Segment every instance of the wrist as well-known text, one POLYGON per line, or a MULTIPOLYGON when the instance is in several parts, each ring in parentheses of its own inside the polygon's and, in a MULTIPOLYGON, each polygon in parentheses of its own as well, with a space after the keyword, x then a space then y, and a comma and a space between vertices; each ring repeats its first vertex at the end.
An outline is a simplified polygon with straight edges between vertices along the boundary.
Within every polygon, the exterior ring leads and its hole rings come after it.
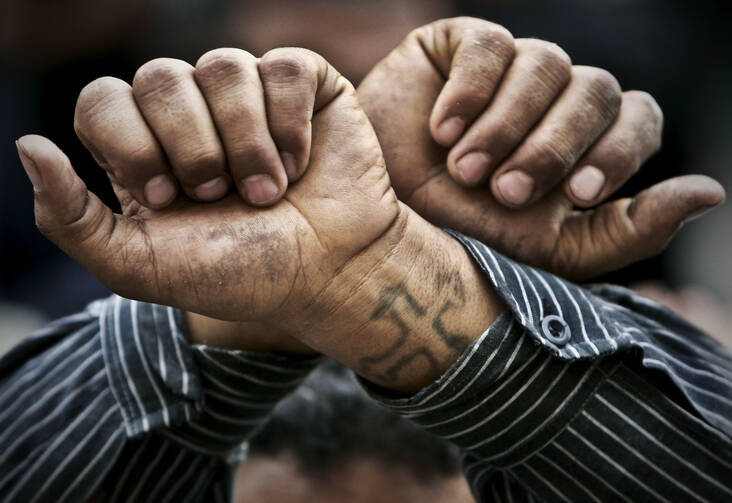
POLYGON ((306 344, 345 364, 364 377, 383 387, 402 392, 414 392, 431 383, 448 370, 464 350, 490 326, 503 309, 502 304, 460 243, 443 231, 429 224, 406 206, 402 206, 399 217, 387 232, 343 268, 304 317, 306 322, 289 332, 306 344))

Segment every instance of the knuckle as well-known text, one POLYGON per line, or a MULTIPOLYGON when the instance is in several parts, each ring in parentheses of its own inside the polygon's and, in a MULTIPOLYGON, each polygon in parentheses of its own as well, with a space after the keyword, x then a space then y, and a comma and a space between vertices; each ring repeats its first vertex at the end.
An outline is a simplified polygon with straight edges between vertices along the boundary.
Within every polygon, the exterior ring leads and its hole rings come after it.
POLYGON ((429 24, 414 28, 409 32, 402 42, 402 44, 406 43, 410 41, 419 41, 425 38, 433 38, 435 33, 437 29, 437 21, 429 24))
POLYGON ((502 153, 510 152, 519 142, 525 136, 525 132, 518 122, 516 117, 512 115, 503 114, 500 116, 491 118, 491 120, 481 124, 468 132, 465 138, 468 144, 476 148, 485 149, 502 153))
POLYGON ((633 109, 629 116, 633 117, 631 124, 632 130, 632 134, 646 158, 661 149, 664 117, 659 105, 651 95, 642 91, 629 91, 622 94, 624 109, 628 108, 633 109))
POLYGON ((509 148, 518 144, 519 141, 527 134, 519 124, 514 116, 504 116, 499 121, 499 125, 490 130, 490 136, 496 144, 496 142, 509 148))
POLYGON ((161 92, 169 91, 178 87, 184 79, 188 64, 182 61, 168 58, 160 58, 148 62, 141 66, 137 71, 133 79, 133 89, 136 95, 146 95, 161 92))
POLYGON ((485 49, 503 59, 508 60, 512 59, 516 50, 514 38, 508 30, 502 26, 488 22, 481 22, 470 31, 470 42, 481 49, 485 49))
POLYGON ((81 91, 77 100, 75 111, 74 126, 77 132, 78 132, 86 126, 90 118, 105 110, 113 104, 115 96, 122 92, 128 92, 129 86, 124 81, 111 77, 102 77, 86 85, 81 91))
POLYGON ((57 244, 67 242, 84 243, 94 231, 93 225, 98 225, 93 222, 88 223, 82 220, 83 213, 74 216, 65 221, 59 221, 58 216, 51 216, 44 213, 39 215, 38 211, 35 216, 35 224, 38 230, 48 239, 57 244))
POLYGON ((228 150, 229 157, 230 161, 239 164, 245 164, 249 163, 256 164, 262 164, 268 160, 277 158, 271 143, 268 139, 255 137, 239 141, 232 145, 228 150))
POLYGON ((214 81, 227 76, 244 72, 248 61, 253 63, 255 59, 252 55, 245 51, 239 49, 227 48, 221 48, 212 50, 206 53, 199 58, 195 66, 195 75, 197 79, 202 79, 205 81, 214 81))
POLYGON ((545 141, 535 146, 532 158, 533 158, 532 164, 545 170, 548 174, 559 173, 563 174, 568 172, 574 165, 577 160, 571 149, 565 148, 556 142, 549 141, 545 141))
POLYGON ((654 98, 648 93, 644 91, 636 90, 629 90, 624 93, 624 98, 635 103, 650 105, 651 103, 655 104, 656 102, 654 98))
POLYGON ((451 33, 456 33, 467 29, 471 29, 484 24, 492 24, 488 21, 467 16, 457 16, 459 17, 445 18, 436 20, 426 25, 414 29, 413 33, 419 33, 436 34, 438 33, 447 35, 451 33))
POLYGON ((353 107, 354 111, 360 112, 362 109, 359 103, 357 90, 347 78, 340 74, 330 65, 329 68, 332 76, 333 75, 331 88, 329 92, 332 100, 341 94, 347 101, 353 107))
POLYGON ((115 171, 115 175, 121 180, 125 181, 129 175, 136 176, 140 175, 133 172, 141 167, 156 165, 163 161, 156 144, 147 142, 136 145, 129 145, 127 150, 124 154, 124 159, 117 163, 118 167, 115 171), (131 169, 125 169, 127 165, 131 169))
POLYGON ((405 38, 399 48, 405 56, 410 53, 407 47, 411 44, 415 44, 423 50, 427 54, 432 54, 436 47, 446 44, 451 29, 451 25, 456 19, 441 19, 425 25, 417 27, 411 30, 405 38))
POLYGON ((184 158, 180 162, 179 170, 180 176, 190 183, 202 182, 210 179, 212 174, 220 172, 224 169, 224 159, 222 153, 215 150, 201 149, 190 153, 184 158))
POLYGON ((304 52, 291 49, 276 49, 269 52, 263 56, 259 63, 259 69, 264 79, 276 82, 291 82, 309 78, 314 72, 304 52))
POLYGON ((623 179, 626 175, 637 172, 640 167, 640 161, 637 153, 633 146, 625 142, 617 141, 605 148, 602 164, 606 167, 603 170, 609 178, 618 179, 623 179))
POLYGON ((619 110, 622 99, 622 94, 620 86, 618 82, 613 75, 604 69, 596 68, 586 68, 584 74, 585 84, 590 95, 593 99, 599 105, 608 112, 615 115, 619 110))
POLYGON ((624 92, 623 97, 624 101, 629 101, 632 105, 643 108, 645 114, 648 120, 654 124, 660 129, 662 128, 664 120, 664 116, 661 108, 653 96, 646 92, 635 90, 624 92))
POLYGON ((530 39, 525 48, 541 73, 546 76, 550 77, 559 83, 565 84, 570 80, 572 72, 572 64, 569 55, 556 44, 540 40, 530 39))

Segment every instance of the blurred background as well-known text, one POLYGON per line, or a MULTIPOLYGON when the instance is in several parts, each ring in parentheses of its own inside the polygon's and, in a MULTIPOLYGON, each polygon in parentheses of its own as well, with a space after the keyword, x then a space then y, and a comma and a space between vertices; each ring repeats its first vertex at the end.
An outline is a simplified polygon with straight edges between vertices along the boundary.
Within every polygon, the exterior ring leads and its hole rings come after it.
MULTIPOLYGON (((73 312, 108 292, 91 276, 42 237, 33 224, 32 189, 18 161, 13 140, 32 131, 50 137, 66 152, 90 188, 115 208, 114 197, 105 175, 75 137, 72 120, 76 98, 84 84, 107 74, 131 81, 136 68, 148 60, 163 56, 184 59, 193 64, 204 51, 221 46, 238 46, 258 55, 271 48, 286 45, 304 46, 321 53, 355 84, 413 28, 442 17, 464 14, 482 17, 506 26, 517 37, 535 37, 558 43, 579 64, 604 67, 617 77, 624 89, 642 89, 654 95, 665 113, 664 147, 621 193, 628 196, 662 179, 678 174, 701 173, 715 177, 732 192, 732 45, 730 8, 722 2, 667 0, 346 0, 270 0, 266 2, 223 0, 0 0, 0 267, 0 355, 13 342, 49 320, 73 312)), ((663 282, 643 289, 719 335, 732 325, 732 206, 728 205, 689 225, 663 255, 602 279, 620 283, 663 282)))

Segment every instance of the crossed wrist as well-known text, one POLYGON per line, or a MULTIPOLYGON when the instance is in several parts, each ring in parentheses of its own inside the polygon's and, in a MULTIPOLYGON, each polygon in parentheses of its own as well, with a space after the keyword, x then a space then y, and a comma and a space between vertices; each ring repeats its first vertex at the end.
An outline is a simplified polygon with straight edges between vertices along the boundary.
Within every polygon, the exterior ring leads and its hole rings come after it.
POLYGON ((414 392, 431 383, 446 371, 467 347, 487 329, 502 311, 502 305, 464 249, 454 238, 424 220, 406 206, 402 206, 399 216, 389 230, 357 257, 349 262, 325 290, 301 324, 289 332, 307 345, 341 362, 369 380, 383 387, 400 392, 414 392))
POLYGON ((191 313, 187 315, 192 342, 226 348, 306 354, 323 353, 341 362, 375 384, 398 392, 412 393, 431 383, 446 371, 459 357, 493 322, 504 308, 460 243, 443 231, 428 223, 403 204, 398 216, 386 232, 342 267, 336 275, 306 307, 295 301, 291 310, 284 306, 282 311, 266 323, 223 322, 191 313))

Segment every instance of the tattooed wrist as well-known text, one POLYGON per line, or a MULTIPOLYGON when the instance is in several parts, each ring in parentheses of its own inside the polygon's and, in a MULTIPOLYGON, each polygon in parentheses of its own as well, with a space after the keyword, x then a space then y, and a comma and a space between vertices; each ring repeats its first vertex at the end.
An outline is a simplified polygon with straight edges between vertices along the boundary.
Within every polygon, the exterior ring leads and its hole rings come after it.
POLYGON ((306 344, 343 363, 365 378, 387 389, 404 393, 415 392, 439 378, 478 337, 489 327, 502 311, 503 306, 465 250, 455 239, 407 209, 407 217, 397 237, 385 237, 383 246, 378 243, 364 252, 358 261, 352 262, 330 286, 330 290, 322 295, 325 307, 319 306, 316 312, 327 315, 308 317, 308 322, 318 319, 297 335, 306 344))
POLYGON ((381 321, 392 326, 398 333, 391 346, 377 354, 362 357, 359 362, 359 372, 376 378, 383 383, 396 383, 401 372, 420 359, 429 366, 431 373, 438 373, 439 363, 435 349, 425 345, 405 351, 405 347, 414 333, 422 323, 414 323, 426 319, 431 329, 431 335, 444 344, 447 357, 458 357, 474 340, 466 334, 445 321, 448 311, 459 315, 466 302, 464 284, 459 272, 453 271, 448 274, 438 270, 435 275, 435 291, 441 298, 432 297, 422 303, 409 291, 409 287, 403 282, 383 288, 379 295, 378 305, 371 315, 372 322, 381 321))

